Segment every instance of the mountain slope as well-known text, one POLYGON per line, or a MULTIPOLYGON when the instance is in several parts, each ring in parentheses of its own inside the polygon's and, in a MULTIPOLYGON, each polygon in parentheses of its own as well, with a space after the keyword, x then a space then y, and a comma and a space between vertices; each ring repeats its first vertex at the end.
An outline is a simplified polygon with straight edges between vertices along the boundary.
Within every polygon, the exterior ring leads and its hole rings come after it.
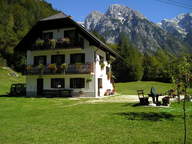
POLYGON ((119 41, 119 37, 122 32, 127 34, 130 40, 134 44, 143 52, 154 52, 158 50, 156 49, 164 49, 169 51, 173 53, 178 53, 182 50, 183 50, 187 49, 183 43, 175 38, 155 24, 151 22, 141 14, 140 13, 129 8, 121 5, 115 4, 116 5, 111 5, 108 9, 105 14, 101 14, 97 15, 97 13, 91 13, 85 20, 85 26, 88 30, 92 31, 96 31, 102 35, 104 36, 108 43, 116 43, 119 41))

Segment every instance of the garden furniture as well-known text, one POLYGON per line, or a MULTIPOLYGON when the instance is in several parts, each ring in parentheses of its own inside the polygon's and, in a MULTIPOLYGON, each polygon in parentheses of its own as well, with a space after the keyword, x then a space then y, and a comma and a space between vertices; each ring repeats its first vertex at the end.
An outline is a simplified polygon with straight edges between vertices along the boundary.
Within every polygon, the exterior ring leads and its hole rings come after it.
POLYGON ((148 97, 144 96, 144 90, 137 90, 139 101, 140 99, 140 104, 143 105, 148 105, 149 104, 148 97))

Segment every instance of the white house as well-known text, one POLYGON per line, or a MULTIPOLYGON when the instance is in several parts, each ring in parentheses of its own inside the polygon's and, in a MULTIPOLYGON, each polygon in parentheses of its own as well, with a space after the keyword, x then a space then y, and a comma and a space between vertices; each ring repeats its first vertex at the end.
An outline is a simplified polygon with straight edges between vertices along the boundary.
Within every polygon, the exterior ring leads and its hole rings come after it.
POLYGON ((40 96, 48 94, 54 94, 66 95, 66 92, 70 92, 70 95, 74 96, 91 97, 98 97, 110 94, 114 92, 113 82, 112 78, 111 69, 111 62, 119 55, 108 47, 102 42, 89 32, 82 26, 71 19, 71 17, 63 13, 59 13, 39 21, 24 38, 19 44, 18 47, 26 48, 27 54, 27 68, 26 76, 27 92, 27 96, 40 96))

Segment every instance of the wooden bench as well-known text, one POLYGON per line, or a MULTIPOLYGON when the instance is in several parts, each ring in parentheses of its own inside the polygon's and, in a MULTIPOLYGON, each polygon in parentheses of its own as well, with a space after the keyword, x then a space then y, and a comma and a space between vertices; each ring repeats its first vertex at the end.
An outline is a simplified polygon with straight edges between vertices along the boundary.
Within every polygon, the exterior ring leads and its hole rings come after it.
POLYGON ((73 89, 44 89, 43 92, 43 96, 48 97, 72 97, 72 95, 73 89), (67 94, 64 93, 67 92, 67 94))

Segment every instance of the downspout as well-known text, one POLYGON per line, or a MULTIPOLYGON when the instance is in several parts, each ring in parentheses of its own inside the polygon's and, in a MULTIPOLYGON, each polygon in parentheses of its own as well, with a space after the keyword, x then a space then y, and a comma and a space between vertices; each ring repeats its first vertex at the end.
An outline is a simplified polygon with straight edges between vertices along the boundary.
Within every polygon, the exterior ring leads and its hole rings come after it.
POLYGON ((94 89, 95 93, 95 97, 98 97, 98 89, 95 87, 99 87, 97 85, 97 81, 96 68, 96 61, 97 63, 96 59, 97 57, 96 56, 96 52, 100 49, 96 47, 97 48, 94 52, 94 61, 95 65, 94 66, 95 68, 94 69, 95 77, 94 82, 95 84, 94 89))

